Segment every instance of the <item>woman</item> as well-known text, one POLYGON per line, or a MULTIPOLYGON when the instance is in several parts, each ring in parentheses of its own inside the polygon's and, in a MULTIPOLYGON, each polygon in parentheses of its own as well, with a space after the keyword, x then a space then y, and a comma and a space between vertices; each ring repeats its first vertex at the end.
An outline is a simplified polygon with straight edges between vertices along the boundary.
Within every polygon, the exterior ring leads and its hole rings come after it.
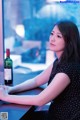
POLYGON ((5 89, 3 88, 0 89, 0 100, 18 104, 33 105, 41 106, 51 101, 51 103, 48 112, 34 112, 32 116, 34 117, 29 119, 31 120, 35 119, 35 117, 38 113, 37 120, 45 120, 79 120, 80 118, 80 113, 79 115, 80 107, 80 64, 80 43, 79 32, 77 27, 73 22, 69 21, 59 21, 54 27, 51 33, 49 40, 50 46, 50 50, 54 51, 56 53, 57 59, 45 70, 40 74, 34 78, 27 81, 16 86, 10 87, 8 89, 8 93, 13 92, 19 92, 24 90, 28 90, 39 86, 48 82, 48 85, 40 94, 36 95, 30 95, 22 96, 12 95, 6 94, 5 89), (42 116, 42 118, 39 117, 42 116))

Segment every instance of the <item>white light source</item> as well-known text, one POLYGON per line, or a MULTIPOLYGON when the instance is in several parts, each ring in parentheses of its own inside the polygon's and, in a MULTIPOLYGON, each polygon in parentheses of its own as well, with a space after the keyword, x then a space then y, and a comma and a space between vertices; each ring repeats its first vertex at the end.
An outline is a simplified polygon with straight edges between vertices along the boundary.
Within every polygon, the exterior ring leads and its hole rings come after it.
POLYGON ((66 12, 66 10, 59 4, 53 3, 55 4, 50 3, 52 4, 47 4, 40 9, 37 13, 36 16, 39 18, 44 18, 48 17, 46 18, 53 17, 51 18, 57 17, 58 20, 64 17, 66 12))
POLYGON ((17 34, 21 37, 24 37, 25 33, 25 30, 23 25, 21 24, 19 25, 17 25, 15 30, 17 34))

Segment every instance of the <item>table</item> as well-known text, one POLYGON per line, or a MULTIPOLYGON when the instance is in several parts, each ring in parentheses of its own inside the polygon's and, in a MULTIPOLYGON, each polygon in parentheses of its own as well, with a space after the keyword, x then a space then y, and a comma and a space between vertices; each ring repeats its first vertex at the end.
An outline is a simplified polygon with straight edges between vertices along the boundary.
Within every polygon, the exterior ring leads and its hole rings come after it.
MULTIPOLYGON (((13 104, 6 102, 0 101, 0 113, 3 112, 8 112, 8 120, 20 120, 21 117, 24 116, 25 113, 30 110, 32 106, 26 105, 13 104)), ((34 73, 26 74, 26 75, 19 73, 21 74, 12 74, 14 75, 14 79, 13 84, 14 85, 18 84, 24 81, 37 75, 38 74, 40 73, 38 72, 34 73)), ((16 94, 21 95, 27 94, 25 95, 30 94, 37 94, 41 92, 42 88, 38 88, 28 91, 26 91, 18 93, 16 94)))

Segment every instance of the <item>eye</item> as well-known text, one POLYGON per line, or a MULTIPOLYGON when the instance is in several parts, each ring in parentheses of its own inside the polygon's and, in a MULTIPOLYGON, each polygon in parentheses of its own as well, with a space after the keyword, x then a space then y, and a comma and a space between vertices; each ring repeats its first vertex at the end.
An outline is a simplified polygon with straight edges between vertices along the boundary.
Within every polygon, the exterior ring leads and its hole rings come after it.
POLYGON ((51 32, 51 35, 53 35, 53 32, 51 32))
POLYGON ((58 35, 57 36, 58 38, 62 38, 62 36, 58 35))

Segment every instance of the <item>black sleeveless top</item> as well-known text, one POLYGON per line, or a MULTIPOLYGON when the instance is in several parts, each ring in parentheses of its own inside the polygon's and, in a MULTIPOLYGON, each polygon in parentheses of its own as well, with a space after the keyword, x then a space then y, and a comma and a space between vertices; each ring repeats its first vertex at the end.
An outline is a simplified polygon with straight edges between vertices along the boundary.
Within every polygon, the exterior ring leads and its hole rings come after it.
MULTIPOLYGON (((80 65, 79 63, 71 62, 67 63, 63 63, 59 64, 58 62, 58 58, 57 60, 55 60, 50 77, 48 84, 50 84, 50 83, 54 77, 57 73, 62 73, 60 72, 67 74, 71 81, 70 83, 61 94, 56 97, 51 103, 49 110, 49 120, 80 120, 80 65)), ((55 92, 54 90, 53 92, 55 92)))

